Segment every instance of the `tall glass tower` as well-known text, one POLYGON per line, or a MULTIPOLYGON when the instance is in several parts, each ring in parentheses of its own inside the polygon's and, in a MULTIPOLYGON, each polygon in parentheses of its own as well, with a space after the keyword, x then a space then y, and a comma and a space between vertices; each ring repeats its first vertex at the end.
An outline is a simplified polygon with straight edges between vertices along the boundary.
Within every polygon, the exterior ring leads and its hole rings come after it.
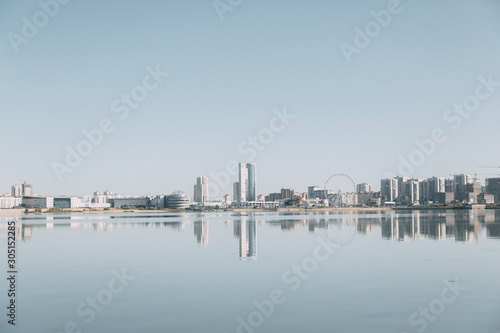
POLYGON ((239 182, 235 183, 233 188, 234 192, 234 199, 239 202, 243 202, 256 201, 256 164, 252 163, 239 163, 239 182))

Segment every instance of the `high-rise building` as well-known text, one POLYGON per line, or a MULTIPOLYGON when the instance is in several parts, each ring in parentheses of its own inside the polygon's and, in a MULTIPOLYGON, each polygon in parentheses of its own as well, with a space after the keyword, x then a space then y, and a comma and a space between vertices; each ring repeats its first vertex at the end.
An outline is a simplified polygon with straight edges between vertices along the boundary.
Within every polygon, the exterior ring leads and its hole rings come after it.
POLYGON ((21 195, 26 196, 32 196, 33 194, 33 185, 29 183, 24 182, 22 185, 22 190, 23 194, 21 195))
POLYGON ((478 184, 473 177, 469 174, 462 174, 460 175, 455 175, 453 179, 455 184, 455 199, 459 202, 470 201, 472 192, 472 197, 474 197, 481 192, 481 189, 478 189, 478 184))
POLYGON ((457 189, 456 180, 454 179, 446 179, 445 182, 445 192, 451 193, 455 193, 457 189))
POLYGON ((493 194, 495 197, 495 202, 498 203, 500 202, 500 178, 487 178, 486 181, 486 192, 489 194, 493 194))
POLYGON ((403 202, 407 199, 408 195, 408 189, 407 187, 409 178, 407 177, 397 176, 399 177, 395 177, 397 181, 397 185, 398 189, 397 193, 396 198, 395 200, 399 202, 403 202))
POLYGON ((11 191, 11 195, 14 197, 19 197, 23 195, 22 185, 13 185, 11 191))
POLYGON ((15 197, 26 196, 32 196, 33 194, 33 185, 29 183, 24 182, 22 185, 15 185, 11 187, 11 195, 15 197))
POLYGON ((455 185, 459 186, 460 185, 465 186, 463 185, 472 184, 473 182, 473 176, 469 174, 460 174, 458 175, 454 175, 454 177, 455 185))
POLYGON ((381 197, 383 202, 394 202, 395 200, 398 196, 398 180, 395 178, 389 178, 381 180, 381 197))
POLYGON ((372 191, 372 185, 367 183, 357 184, 357 193, 371 193, 372 191))
POLYGON ((314 193, 318 191, 321 189, 317 186, 309 186, 308 189, 308 197, 311 198, 311 199, 316 197, 316 193, 314 193))
POLYGON ((233 184, 233 194, 234 202, 241 202, 241 189, 240 182, 236 182, 234 183, 233 184))
POLYGON ((206 176, 202 176, 197 178, 197 183, 194 187, 194 201, 198 203, 203 203, 207 202, 209 197, 208 194, 208 179, 206 176))
POLYGON ((433 177, 420 182, 420 201, 424 204, 431 201, 434 201, 438 202, 439 197, 438 193, 446 193, 446 186, 445 179, 441 177, 433 177))
POLYGON ((292 199, 296 196, 295 195, 294 189, 288 189, 285 188, 281 189, 281 199, 292 199))
POLYGON ((407 202, 412 205, 414 204, 418 204, 420 199, 420 188, 419 183, 421 182, 417 179, 409 179, 406 184, 406 194, 408 199, 407 202))
POLYGON ((239 163, 239 181, 233 184, 233 188, 235 201, 240 202, 245 202, 256 201, 256 164, 252 163, 239 163))

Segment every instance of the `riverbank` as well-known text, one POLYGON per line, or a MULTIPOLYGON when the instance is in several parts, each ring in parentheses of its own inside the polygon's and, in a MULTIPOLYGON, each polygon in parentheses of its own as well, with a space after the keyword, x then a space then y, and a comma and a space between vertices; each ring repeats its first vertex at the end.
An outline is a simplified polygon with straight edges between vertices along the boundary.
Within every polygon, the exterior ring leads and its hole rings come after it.
MULTIPOLYGON (((356 211, 369 212, 392 211, 439 210, 464 210, 468 208, 453 206, 438 207, 430 206, 417 206, 413 207, 336 207, 314 208, 260 208, 256 209, 252 208, 230 208, 224 211, 231 212, 304 212, 302 213, 312 212, 316 213, 323 212, 349 212, 356 211)), ((129 209, 97 209, 91 210, 85 209, 71 209, 49 210, 45 209, 40 212, 30 209, 29 213, 25 213, 25 209, 0 209, 0 215, 30 215, 41 214, 46 215, 69 214, 75 213, 82 214, 123 214, 128 213, 132 214, 143 213, 195 213, 204 212, 199 210, 171 209, 151 210, 129 209)), ((487 207, 484 209, 500 209, 500 205, 495 207, 487 207)), ((223 210, 213 210, 215 212, 220 212, 223 210)), ((204 210, 207 212, 212 210, 204 210)))
MULTIPOLYGON (((203 212, 198 210, 172 209, 150 210, 128 209, 98 209, 94 210, 72 209, 67 209, 51 210, 45 209, 40 212, 36 212, 32 209, 29 210, 29 213, 25 213, 25 209, 0 209, 0 215, 22 215, 26 214, 30 215, 41 214, 45 215, 64 214, 78 213, 79 214, 105 214, 138 213, 196 213, 203 212)), ((340 208, 336 207, 327 207, 325 208, 277 208, 271 209, 261 208, 257 209, 249 208, 230 208, 224 211, 231 212, 319 212, 342 211, 389 211, 394 209, 391 207, 344 207, 340 208)), ((223 210, 214 210, 212 211, 219 212, 223 210)), ((212 210, 204 210, 206 212, 212 210)))

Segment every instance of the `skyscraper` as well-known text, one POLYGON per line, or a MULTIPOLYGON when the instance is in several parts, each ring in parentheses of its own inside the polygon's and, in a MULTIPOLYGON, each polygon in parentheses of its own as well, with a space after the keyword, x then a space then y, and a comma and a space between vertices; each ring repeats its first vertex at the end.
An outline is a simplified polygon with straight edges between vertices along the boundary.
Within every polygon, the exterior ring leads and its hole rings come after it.
POLYGON ((22 188, 23 196, 32 196, 33 194, 33 185, 29 183, 24 182, 22 185, 22 188))
POLYGON ((197 178, 197 183, 194 187, 194 201, 198 203, 203 203, 207 202, 209 197, 208 194, 208 179, 206 176, 202 176, 197 178))
POLYGON ((398 190, 398 179, 396 178, 389 178, 381 180, 381 193, 382 201, 387 202, 394 202, 395 200, 398 196, 399 195, 398 190))
POLYGON ((233 184, 233 188, 234 194, 234 200, 238 202, 243 202, 256 201, 256 164, 252 163, 239 163, 239 181, 233 184))
POLYGON ((22 185, 13 185, 12 188, 11 193, 13 197, 19 197, 23 195, 22 185))

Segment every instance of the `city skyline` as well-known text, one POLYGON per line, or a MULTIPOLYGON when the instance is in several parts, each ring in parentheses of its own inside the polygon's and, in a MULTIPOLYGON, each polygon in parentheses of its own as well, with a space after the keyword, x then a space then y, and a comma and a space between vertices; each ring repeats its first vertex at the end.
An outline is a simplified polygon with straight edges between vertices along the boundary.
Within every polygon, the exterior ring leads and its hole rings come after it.
MULTIPOLYGON (((449 178, 436 176, 421 179, 401 176, 380 179, 380 191, 375 190, 372 184, 366 182, 354 184, 354 191, 350 191, 343 185, 330 185, 329 181, 336 176, 340 178, 350 178, 343 174, 331 176, 323 188, 315 185, 309 185, 306 192, 299 192, 290 187, 281 188, 280 193, 256 194, 257 185, 256 164, 238 163, 238 182, 233 184, 233 194, 225 194, 220 197, 210 198, 209 193, 212 184, 207 176, 198 176, 192 192, 173 191, 171 195, 165 194, 151 193, 142 196, 137 194, 127 193, 120 194, 109 191, 94 191, 93 196, 85 195, 68 195, 53 196, 37 194, 33 190, 33 184, 25 182, 20 185, 11 185, 11 192, 4 195, 0 199, 19 198, 25 198, 30 205, 40 205, 48 208, 57 206, 62 208, 79 207, 96 208, 117 207, 115 200, 126 200, 118 205, 134 205, 126 202, 127 198, 151 198, 138 205, 143 206, 154 206, 158 208, 187 207, 189 201, 200 204, 208 204, 212 202, 232 202, 236 203, 257 202, 274 202, 286 200, 298 200, 326 199, 336 195, 339 191, 346 195, 350 193, 357 195, 338 197, 335 205, 339 204, 356 205, 362 204, 368 206, 373 204, 377 206, 395 203, 406 205, 417 205, 429 203, 442 203, 463 202, 476 203, 480 200, 489 203, 500 203, 500 177, 487 178, 484 184, 471 174, 454 174, 449 178), (54 198, 72 198, 67 207, 54 205, 54 198), (91 201, 77 203, 72 201, 77 198, 86 198, 91 201)), ((0 201, 0 207, 9 208, 4 206, 18 206, 12 200, 0 201)))

